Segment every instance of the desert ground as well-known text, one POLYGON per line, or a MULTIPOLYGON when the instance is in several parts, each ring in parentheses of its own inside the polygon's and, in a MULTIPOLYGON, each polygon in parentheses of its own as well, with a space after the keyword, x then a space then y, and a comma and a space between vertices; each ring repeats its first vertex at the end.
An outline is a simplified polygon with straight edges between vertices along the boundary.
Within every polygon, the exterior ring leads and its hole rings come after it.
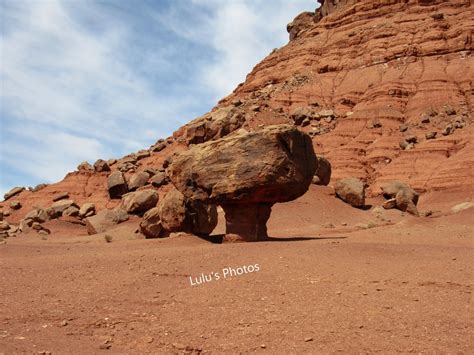
MULTIPOLYGON (((300 200, 274 206, 269 225, 270 240, 265 242, 216 244, 191 235, 177 234, 165 239, 144 239, 134 232, 138 221, 133 219, 106 233, 89 236, 83 227, 56 220, 50 222, 51 235, 23 234, 0 245, 0 353, 64 354, 71 353, 320 353, 335 352, 472 353, 474 349, 472 300, 473 296, 473 249, 474 221, 471 208, 454 214, 447 208, 445 195, 424 195, 419 204, 420 210, 429 205, 433 213, 428 217, 414 217, 396 210, 374 210, 378 200, 370 200, 373 206, 364 210, 353 208, 334 197, 329 187, 313 186, 300 200), (224 278, 221 271, 257 264, 259 271, 224 278), (219 272, 220 279, 192 286, 190 279, 219 272)), ((213 234, 217 236, 224 231, 221 214, 220 221, 213 234)), ((463 195, 450 195, 461 202, 463 195)))

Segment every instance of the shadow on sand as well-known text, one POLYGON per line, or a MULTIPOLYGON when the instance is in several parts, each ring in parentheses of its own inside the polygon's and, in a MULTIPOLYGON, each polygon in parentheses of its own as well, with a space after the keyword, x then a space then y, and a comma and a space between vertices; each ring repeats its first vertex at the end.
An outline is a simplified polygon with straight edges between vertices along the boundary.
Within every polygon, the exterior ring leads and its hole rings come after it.
MULTIPOLYGON (((260 241, 258 242, 292 242, 312 240, 318 240, 345 239, 348 237, 306 237, 302 236, 300 237, 270 237, 266 240, 260 241)), ((214 235, 199 235, 198 237, 209 242, 217 244, 222 244, 225 236, 225 234, 218 234, 214 235)))

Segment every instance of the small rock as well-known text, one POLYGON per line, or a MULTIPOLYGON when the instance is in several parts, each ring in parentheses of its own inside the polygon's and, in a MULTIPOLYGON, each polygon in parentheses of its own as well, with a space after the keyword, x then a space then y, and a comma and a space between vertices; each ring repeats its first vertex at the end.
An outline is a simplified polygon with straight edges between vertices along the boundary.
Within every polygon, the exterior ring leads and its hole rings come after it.
POLYGON ((94 169, 92 165, 89 162, 85 161, 83 162, 82 162, 77 166, 77 170, 80 171, 93 171, 94 169))
POLYGON ((69 216, 74 217, 79 216, 79 211, 80 211, 78 207, 74 206, 70 206, 63 211, 62 215, 65 216, 69 216))
POLYGON ((433 131, 434 132, 429 132, 425 134, 425 137, 427 140, 436 138, 437 134, 437 132, 433 131))
POLYGON ((392 209, 396 207, 396 199, 394 198, 392 198, 387 200, 382 204, 382 207, 385 209, 392 209))
POLYGON ((25 188, 23 187, 16 187, 5 193, 4 198, 5 201, 14 196, 21 193, 21 192, 25 190, 25 188))
POLYGON ((69 198, 69 193, 67 192, 61 192, 53 196, 52 201, 53 199, 53 202, 59 201, 60 200, 69 198))
POLYGON ((429 115, 425 114, 423 114, 420 120, 421 122, 421 123, 425 124, 430 122, 430 118, 429 115))
POLYGON ((408 130, 408 125, 404 124, 401 124, 399 127, 400 132, 404 132, 408 130))
POLYGON ((404 138, 406 142, 411 143, 417 143, 417 137, 416 135, 408 134, 407 136, 406 134, 404 138))
POLYGON ((445 110, 444 108, 446 114, 449 115, 454 115, 456 114, 456 110, 453 107, 449 106, 445 106, 445 110))
POLYGON ((441 133, 445 136, 449 135, 453 133, 455 129, 452 124, 448 124, 443 130, 441 133))
POLYGON ((63 327, 68 325, 68 321, 66 320, 62 320, 64 321, 61 321, 60 325, 63 327))
POLYGON ((22 206, 20 202, 18 201, 13 201, 11 202, 10 203, 10 207, 11 209, 16 210, 21 209, 22 206))
POLYGON ((107 162, 108 161, 106 161, 102 159, 98 159, 94 164, 94 168, 96 172, 107 172, 111 170, 107 162))
POLYGON ((89 217, 94 215, 96 211, 95 204, 93 203, 84 203, 81 207, 79 211, 79 216, 84 218, 85 217, 89 217))
POLYGON ((305 342, 309 342, 313 341, 313 338, 311 337, 305 337, 304 340, 305 342))
POLYGON ((451 210, 452 213, 458 213, 462 211, 467 209, 472 208, 474 207, 474 203, 472 202, 463 202, 465 203, 458 204, 452 207, 451 210))

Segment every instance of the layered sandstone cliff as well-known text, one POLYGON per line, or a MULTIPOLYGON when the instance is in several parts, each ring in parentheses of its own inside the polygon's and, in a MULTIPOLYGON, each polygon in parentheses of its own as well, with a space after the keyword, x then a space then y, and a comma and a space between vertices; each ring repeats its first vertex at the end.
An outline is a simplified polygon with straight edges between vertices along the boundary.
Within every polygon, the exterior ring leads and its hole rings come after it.
MULTIPOLYGON (((419 192, 443 190, 474 191, 474 129, 472 124, 473 86, 472 33, 474 26, 473 8, 469 0, 414 0, 394 1, 390 0, 344 1, 324 1, 318 10, 301 14, 288 25, 291 40, 286 46, 274 51, 253 69, 232 94, 220 101, 211 112, 178 129, 166 142, 159 142, 130 163, 130 156, 110 166, 112 171, 123 170, 127 178, 140 171, 162 168, 166 158, 190 145, 226 136, 239 129, 257 130, 266 125, 284 123, 296 124, 311 135, 316 153, 324 155, 332 162, 333 180, 354 175, 367 182, 369 194, 378 194, 382 183, 395 179, 406 181, 419 192)), ((48 204, 56 192, 67 191, 78 203, 94 201, 99 209, 114 207, 118 202, 109 200, 107 190, 107 173, 82 170, 68 174, 64 180, 36 192, 25 191, 14 197, 25 207, 12 213, 11 219, 18 220, 34 206, 48 204)), ((156 187, 161 192, 166 191, 167 187, 156 187)), ((9 201, 0 204, 7 208, 9 201)))

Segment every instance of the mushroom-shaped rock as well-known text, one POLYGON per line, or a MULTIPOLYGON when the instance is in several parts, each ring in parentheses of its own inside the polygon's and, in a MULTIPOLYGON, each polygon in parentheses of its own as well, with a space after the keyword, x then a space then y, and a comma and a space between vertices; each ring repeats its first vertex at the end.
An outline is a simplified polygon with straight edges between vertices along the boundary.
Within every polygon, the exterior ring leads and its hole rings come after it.
POLYGON ((273 203, 291 201, 303 195, 307 190, 317 167, 317 161, 310 137, 293 126, 285 125, 275 125, 255 132, 238 134, 221 139, 200 144, 174 157, 168 171, 169 177, 178 190, 188 199, 221 205, 225 211, 226 223, 226 234, 239 236, 247 241, 267 239, 266 223, 270 215, 273 203))

